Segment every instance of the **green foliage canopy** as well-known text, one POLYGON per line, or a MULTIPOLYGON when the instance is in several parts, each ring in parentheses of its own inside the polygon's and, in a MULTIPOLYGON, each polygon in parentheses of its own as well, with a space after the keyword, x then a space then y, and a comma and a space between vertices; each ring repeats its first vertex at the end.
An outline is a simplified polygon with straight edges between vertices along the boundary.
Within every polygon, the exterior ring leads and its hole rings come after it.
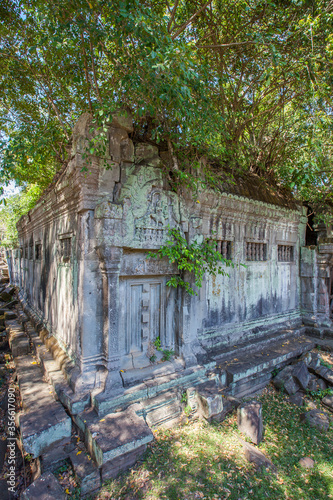
POLYGON ((4 0, 0 7, 0 181, 5 184, 14 178, 19 184, 34 183, 46 187, 54 173, 68 158, 70 149, 68 145, 74 124, 82 112, 90 111, 100 123, 109 112, 121 106, 127 106, 134 115, 137 135, 160 144, 170 153, 172 171, 181 176, 194 163, 215 165, 214 176, 225 166, 233 172, 250 170, 291 187, 296 195, 319 206, 331 205, 332 148, 333 6, 330 0, 176 0, 59 0, 4 0))

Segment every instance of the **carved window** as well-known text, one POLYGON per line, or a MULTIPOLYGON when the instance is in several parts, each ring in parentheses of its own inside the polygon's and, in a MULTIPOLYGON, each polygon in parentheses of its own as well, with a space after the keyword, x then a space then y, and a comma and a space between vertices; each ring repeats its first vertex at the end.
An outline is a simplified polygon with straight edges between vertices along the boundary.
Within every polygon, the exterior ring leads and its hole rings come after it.
POLYGON ((24 250, 24 258, 27 259, 28 259, 28 253, 29 249, 27 244, 26 243, 24 250))
POLYGON ((60 255, 63 262, 69 262, 71 258, 72 248, 72 238, 70 237, 60 238, 60 255))
POLYGON ((230 260, 232 259, 232 243, 231 241, 223 240, 218 240, 217 243, 217 251, 221 254, 223 258, 230 260))
POLYGON ((42 245, 41 243, 37 243, 35 246, 35 259, 37 260, 41 260, 42 258, 42 245))
POLYGON ((23 258, 23 247, 20 247, 19 252, 19 257, 22 258, 23 258))
POLYGON ((250 242, 246 242, 246 260, 249 261, 266 261, 267 259, 267 244, 265 243, 250 242))
POLYGON ((34 255, 33 252, 34 247, 33 242, 32 240, 29 245, 29 259, 32 260, 33 260, 34 255))
POLYGON ((281 262, 290 262, 294 261, 294 248, 293 246, 285 245, 278 245, 278 261, 281 262))

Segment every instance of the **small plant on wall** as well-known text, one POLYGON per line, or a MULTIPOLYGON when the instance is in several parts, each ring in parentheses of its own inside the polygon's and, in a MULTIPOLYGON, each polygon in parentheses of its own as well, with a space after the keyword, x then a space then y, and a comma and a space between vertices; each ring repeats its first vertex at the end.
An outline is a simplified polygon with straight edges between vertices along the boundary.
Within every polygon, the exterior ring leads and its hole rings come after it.
POLYGON ((179 230, 170 228, 168 232, 169 238, 165 245, 155 252, 149 252, 148 257, 159 258, 163 258, 167 257, 171 264, 176 264, 176 265, 181 274, 172 276, 166 283, 169 286, 177 287, 181 286, 191 295, 198 295, 192 286, 190 282, 184 280, 184 273, 187 272, 194 274, 194 283, 196 287, 201 288, 203 278, 205 273, 214 276, 218 274, 223 275, 228 275, 221 264, 234 267, 233 262, 223 257, 216 249, 216 242, 205 239, 200 243, 198 242, 188 243, 186 239, 182 236, 179 230))

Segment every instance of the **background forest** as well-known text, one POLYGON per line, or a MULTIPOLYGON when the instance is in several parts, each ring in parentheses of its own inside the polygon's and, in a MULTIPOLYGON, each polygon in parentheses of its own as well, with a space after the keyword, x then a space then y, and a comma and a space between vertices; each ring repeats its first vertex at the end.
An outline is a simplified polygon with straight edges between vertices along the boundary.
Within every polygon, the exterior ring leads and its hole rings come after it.
MULTIPOLYGON (((203 169, 209 182, 217 185, 222 173, 245 175, 249 171, 264 177, 278 188, 290 189, 297 199, 308 202, 317 215, 329 218, 333 204, 332 179, 333 124, 332 117, 333 73, 333 0, 177 0, 170 2, 163 0, 29 0, 3 0, 0 7, 0 183, 3 187, 13 182, 24 189, 8 201, 2 212, 2 221, 6 223, 6 244, 15 242, 15 220, 31 208, 58 169, 69 160, 71 134, 76 120, 85 111, 92 113, 101 136, 110 119, 110 113, 122 106, 134 115, 136 139, 157 143, 172 158, 170 174, 175 185, 185 182, 191 184, 194 168, 203 169)), ((93 143, 90 153, 97 152, 93 143)))

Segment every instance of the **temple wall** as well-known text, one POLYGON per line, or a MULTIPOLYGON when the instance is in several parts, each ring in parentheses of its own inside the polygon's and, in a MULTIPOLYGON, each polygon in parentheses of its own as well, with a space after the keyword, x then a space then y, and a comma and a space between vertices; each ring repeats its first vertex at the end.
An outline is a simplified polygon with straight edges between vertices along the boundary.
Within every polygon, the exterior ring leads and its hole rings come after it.
POLYGON ((206 189, 194 194, 184 189, 180 195, 170 189, 162 172, 159 151, 155 146, 141 143, 134 145, 127 134, 132 130, 130 120, 118 120, 109 128, 109 150, 104 160, 91 156, 88 161, 84 158, 90 128, 89 115, 84 115, 79 121, 74 132, 72 158, 33 210, 21 219, 18 225, 20 248, 13 251, 10 260, 11 278, 20 288, 24 300, 40 317, 83 372, 96 371, 101 365, 112 371, 149 366, 149 346, 159 337, 163 348, 175 351, 188 366, 195 364, 203 348, 212 349, 242 341, 282 324, 300 321, 300 247, 304 245, 306 219, 301 210, 226 193, 218 194, 206 189), (227 276, 206 277, 198 294, 192 297, 182 290, 166 286, 167 280, 179 270, 166 260, 147 258, 147 251, 157 250, 168 241, 168 228, 177 228, 188 241, 216 240, 216 247, 223 256, 231 259, 234 266, 226 268, 227 276))

